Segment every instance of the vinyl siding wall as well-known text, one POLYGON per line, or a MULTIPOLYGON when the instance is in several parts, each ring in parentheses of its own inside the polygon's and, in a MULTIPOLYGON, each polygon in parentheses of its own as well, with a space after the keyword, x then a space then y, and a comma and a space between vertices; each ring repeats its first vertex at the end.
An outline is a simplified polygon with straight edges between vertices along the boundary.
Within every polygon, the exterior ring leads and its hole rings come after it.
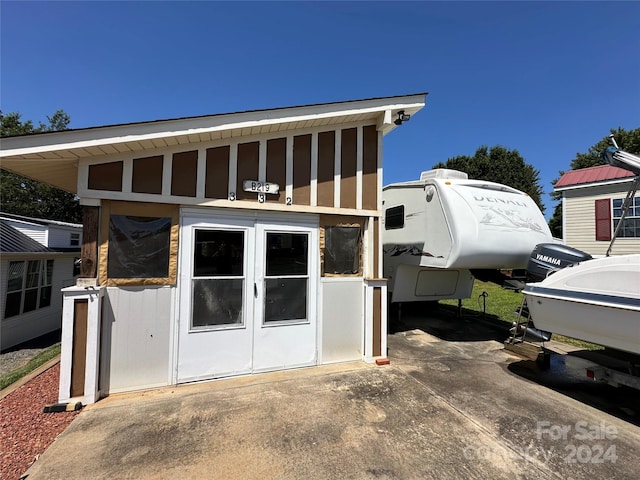
POLYGON ((8 224, 17 230, 26 235, 32 238, 32 239, 45 246, 47 246, 48 236, 47 228, 45 226, 32 224, 28 223, 9 220, 6 220, 8 224))
POLYGON ((80 245, 82 244, 82 228, 60 227, 51 226, 49 227, 48 244, 47 246, 51 248, 76 248, 80 249, 80 245), (71 233, 79 234, 79 242, 75 245, 71 245, 71 233))
POLYGON ((1 347, 4 349, 37 337, 57 329, 61 328, 62 296, 61 289, 73 284, 73 255, 58 255, 54 257, 44 256, 36 257, 14 256, 4 253, 0 262, 0 308, 2 323, 0 327, 1 347), (45 260, 54 258, 54 263, 52 279, 52 296, 50 306, 34 310, 30 312, 4 319, 4 313, 7 283, 6 273, 8 269, 9 262, 38 259, 45 260))
MULTIPOLYGON (((564 191, 564 241, 568 246, 579 249, 594 255, 605 255, 611 241, 596 241, 595 212, 595 200, 605 199, 625 198, 630 184, 626 182, 620 184, 596 186, 564 191)), ((612 249, 612 254, 616 255, 636 253, 640 253, 640 238, 617 238, 612 249)))

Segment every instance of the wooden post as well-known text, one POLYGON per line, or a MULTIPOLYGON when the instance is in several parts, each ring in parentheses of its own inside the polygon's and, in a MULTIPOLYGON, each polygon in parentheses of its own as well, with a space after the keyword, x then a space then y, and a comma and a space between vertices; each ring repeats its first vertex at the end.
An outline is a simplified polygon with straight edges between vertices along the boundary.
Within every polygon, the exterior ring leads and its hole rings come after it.
POLYGON ((98 241, 99 221, 100 207, 83 206, 83 241, 81 251, 81 267, 80 278, 97 278, 98 256, 98 241))

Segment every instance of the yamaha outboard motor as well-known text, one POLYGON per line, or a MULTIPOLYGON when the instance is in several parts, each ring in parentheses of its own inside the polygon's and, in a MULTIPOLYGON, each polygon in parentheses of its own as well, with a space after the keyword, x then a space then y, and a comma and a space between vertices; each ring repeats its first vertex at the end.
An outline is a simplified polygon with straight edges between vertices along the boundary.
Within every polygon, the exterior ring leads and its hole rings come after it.
POLYGON ((539 282, 545 279, 549 275, 551 271, 561 269, 574 264, 594 258, 589 254, 580 250, 556 243, 543 243, 537 245, 532 252, 527 265, 526 272, 526 282, 539 282))

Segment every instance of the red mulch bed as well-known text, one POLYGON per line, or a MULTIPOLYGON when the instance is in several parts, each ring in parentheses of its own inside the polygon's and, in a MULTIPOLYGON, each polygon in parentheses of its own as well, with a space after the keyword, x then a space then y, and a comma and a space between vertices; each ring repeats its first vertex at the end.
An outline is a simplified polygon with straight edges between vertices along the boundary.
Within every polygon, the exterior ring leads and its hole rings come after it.
POLYGON ((57 403, 58 395, 59 367, 58 363, 2 399, 0 401, 0 480, 17 480, 30 466, 68 426, 79 412, 43 413, 44 405, 57 403))

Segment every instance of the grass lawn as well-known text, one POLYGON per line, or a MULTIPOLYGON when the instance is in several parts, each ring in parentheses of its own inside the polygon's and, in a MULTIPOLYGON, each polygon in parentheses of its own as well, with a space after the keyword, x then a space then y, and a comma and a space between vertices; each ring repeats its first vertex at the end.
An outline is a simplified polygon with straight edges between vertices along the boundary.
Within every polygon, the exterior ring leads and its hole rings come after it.
POLYGON ((58 343, 41 352, 33 358, 25 365, 13 371, 8 373, 0 378, 0 390, 2 390, 47 362, 60 354, 61 349, 61 345, 58 343))
MULTIPOLYGON (((463 299, 462 304, 463 309, 478 313, 484 313, 505 322, 512 323, 517 319, 516 310, 521 304, 523 297, 522 293, 517 293, 511 290, 504 289, 494 283, 486 282, 481 282, 476 280, 474 286, 471 297, 467 299, 463 299), (487 296, 482 296, 484 292, 487 296)), ((605 348, 601 346, 553 333, 552 339, 558 341, 590 350, 599 350, 605 348)), ((445 300, 438 303, 446 305, 458 306, 458 300, 445 300)))

